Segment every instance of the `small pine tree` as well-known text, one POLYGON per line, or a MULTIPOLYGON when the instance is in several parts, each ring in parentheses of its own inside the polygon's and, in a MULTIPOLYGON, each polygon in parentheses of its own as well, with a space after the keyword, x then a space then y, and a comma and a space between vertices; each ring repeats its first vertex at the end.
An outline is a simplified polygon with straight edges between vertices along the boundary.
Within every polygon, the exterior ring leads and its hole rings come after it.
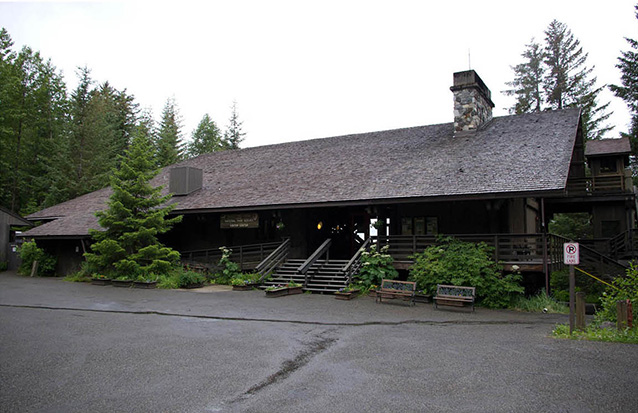
POLYGON ((202 154, 220 151, 226 149, 223 140, 222 142, 221 132, 214 121, 206 113, 193 133, 193 139, 188 146, 188 156, 192 158, 202 154))
POLYGON ((517 97, 517 101, 514 107, 510 109, 510 113, 518 114, 532 112, 540 112, 543 104, 544 96, 542 84, 545 73, 545 68, 543 64, 545 53, 541 45, 532 39, 530 43, 526 45, 526 49, 522 55, 526 60, 522 63, 512 67, 515 73, 515 77, 513 81, 505 83, 514 89, 504 91, 504 94, 517 97))
POLYGON ((107 209, 96 213, 103 231, 92 230, 91 234, 95 242, 91 247, 93 252, 85 254, 87 261, 93 266, 116 277, 150 279, 156 276, 166 274, 179 259, 179 253, 163 245, 158 241, 157 236, 170 230, 173 225, 181 221, 182 216, 166 218, 175 206, 162 206, 171 196, 161 196, 161 187, 152 187, 149 182, 158 172, 154 164, 150 143, 147 137, 138 132, 133 139, 130 149, 126 151, 126 156, 121 162, 119 169, 114 172, 111 181, 113 192, 109 200, 107 209))

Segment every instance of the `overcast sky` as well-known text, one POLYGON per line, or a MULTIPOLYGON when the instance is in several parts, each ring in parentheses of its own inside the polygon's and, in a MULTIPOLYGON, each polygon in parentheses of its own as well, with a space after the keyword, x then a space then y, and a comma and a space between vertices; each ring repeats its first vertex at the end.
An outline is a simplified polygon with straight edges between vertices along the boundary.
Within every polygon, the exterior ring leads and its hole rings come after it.
MULTIPOLYGON (((88 66, 96 82, 108 81, 119 90, 126 89, 142 107, 151 108, 157 120, 168 97, 175 97, 183 122, 183 135, 187 140, 206 112, 224 129, 228 123, 232 101, 237 101, 238 114, 247 135, 243 147, 453 121, 451 84, 453 72, 474 68, 492 92, 495 116, 505 115, 513 101, 501 93, 513 76, 510 66, 521 62, 520 55, 532 37, 542 42, 545 29, 553 18, 565 23, 580 41, 600 84, 620 83, 620 73, 615 67, 620 51, 629 49, 624 37, 638 39, 638 21, 634 16, 634 0, 592 1, 587 0, 483 1, 313 1, 178 1, 164 2, 156 1, 102 2, 0 2, 0 25, 8 30, 17 48, 27 45, 39 51, 63 72, 70 92, 77 84, 76 66, 88 66)), ((629 114, 623 101, 606 92, 601 101, 611 101, 614 129, 608 138, 628 129, 629 114)))

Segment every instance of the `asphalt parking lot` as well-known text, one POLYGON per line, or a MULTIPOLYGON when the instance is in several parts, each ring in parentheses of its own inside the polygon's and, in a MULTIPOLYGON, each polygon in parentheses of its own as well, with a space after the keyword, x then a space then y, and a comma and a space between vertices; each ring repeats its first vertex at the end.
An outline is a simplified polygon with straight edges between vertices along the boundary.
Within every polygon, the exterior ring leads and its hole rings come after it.
POLYGON ((452 411, 469 412, 554 411, 577 412, 619 411, 634 412, 638 403, 638 345, 558 340, 548 337, 555 323, 566 322, 566 316, 496 311, 478 308, 476 312, 438 311, 427 305, 378 304, 368 296, 351 301, 337 301, 331 296, 305 295, 266 299, 261 291, 235 292, 213 286, 197 291, 178 291, 123 289, 65 282, 60 279, 20 277, 8 272, 0 273, 0 412, 269 412, 452 411))

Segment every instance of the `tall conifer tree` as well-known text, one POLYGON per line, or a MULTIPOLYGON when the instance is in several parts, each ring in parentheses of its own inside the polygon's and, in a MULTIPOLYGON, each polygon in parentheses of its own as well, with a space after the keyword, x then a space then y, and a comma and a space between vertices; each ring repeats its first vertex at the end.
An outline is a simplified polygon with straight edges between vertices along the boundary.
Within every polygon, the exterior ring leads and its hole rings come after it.
POLYGON ((226 145, 228 149, 239 149, 240 145, 244 141, 245 134, 242 130, 243 122, 240 121, 237 111, 237 103, 233 101, 231 116, 229 120, 229 124, 225 132, 224 139, 226 145))
POLYGON ((596 87, 596 77, 592 77, 593 67, 586 67, 587 54, 584 53, 579 41, 563 23, 553 20, 545 31, 545 41, 542 46, 533 41, 526 46, 526 50, 522 55, 525 59, 523 63, 512 67, 514 71, 514 80, 506 83, 513 88, 503 92, 507 95, 516 96, 517 100, 509 112, 516 113, 534 112, 542 110, 562 109, 570 107, 581 107, 585 137, 589 139, 599 139, 612 128, 604 123, 612 113, 607 113, 609 103, 598 105, 597 98, 603 87, 596 87))
POLYGON ((161 196, 161 187, 152 187, 149 182, 158 172, 151 152, 151 143, 144 134, 138 133, 133 139, 130 147, 120 165, 119 169, 114 172, 111 181, 113 192, 108 202, 108 208, 96 214, 104 231, 91 230, 91 234, 96 242, 91 246, 92 252, 85 254, 88 262, 97 270, 111 273, 115 277, 152 279, 159 275, 166 274, 179 259, 179 253, 161 244, 156 236, 170 230, 173 225, 181 221, 181 216, 166 218, 175 205, 163 206, 171 195, 161 196))
POLYGON ((191 158, 202 154, 220 151, 226 149, 221 132, 214 121, 206 113, 193 133, 192 140, 188 147, 188 156, 191 158))
POLYGON ((158 167, 164 167, 175 163, 183 159, 183 147, 181 133, 181 124, 175 101, 173 98, 167 100, 162 113, 162 117, 157 135, 156 148, 156 158, 158 167))

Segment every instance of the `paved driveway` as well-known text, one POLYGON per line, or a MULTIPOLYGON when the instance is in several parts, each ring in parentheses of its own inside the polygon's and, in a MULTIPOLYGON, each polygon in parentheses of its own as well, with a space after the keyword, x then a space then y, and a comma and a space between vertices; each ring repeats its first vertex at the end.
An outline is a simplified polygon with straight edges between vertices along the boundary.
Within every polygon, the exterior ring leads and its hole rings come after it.
POLYGON ((638 404, 638 345, 557 340, 547 337, 555 323, 567 321, 563 315, 539 315, 479 309, 474 313, 433 310, 430 305, 407 306, 375 303, 373 298, 359 298, 350 302, 335 300, 332 296, 311 295, 265 298, 262 292, 234 292, 214 287, 200 292, 124 289, 69 283, 56 279, 18 277, 11 273, 0 273, 0 411, 93 412, 210 412, 214 411, 247 412, 473 411, 567 411, 572 412, 635 411, 638 404))

